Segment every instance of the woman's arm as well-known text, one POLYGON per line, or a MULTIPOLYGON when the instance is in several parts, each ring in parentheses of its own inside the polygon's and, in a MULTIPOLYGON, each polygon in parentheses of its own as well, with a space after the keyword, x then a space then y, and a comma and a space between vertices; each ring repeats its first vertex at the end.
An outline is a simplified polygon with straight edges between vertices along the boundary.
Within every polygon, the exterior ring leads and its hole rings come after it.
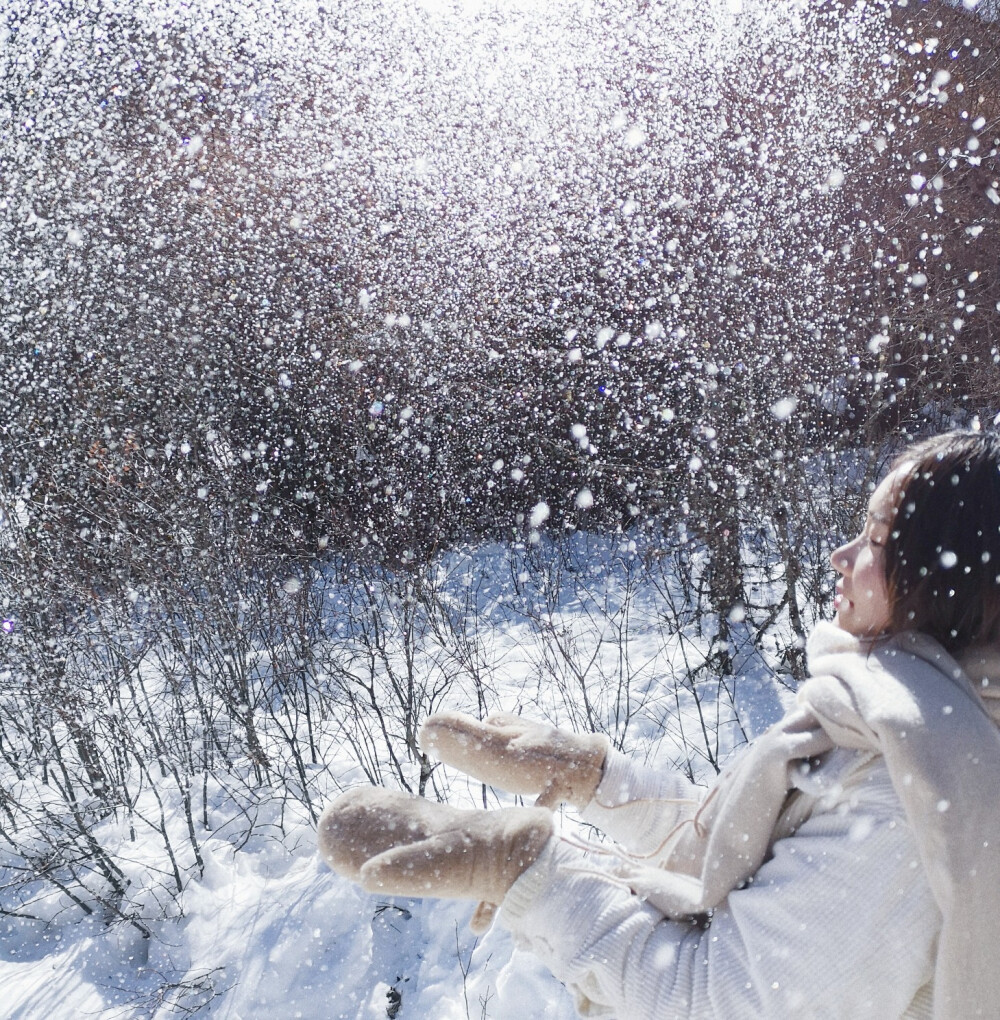
POLYGON ((695 813, 707 791, 677 772, 663 771, 639 765, 625 755, 609 749, 601 781, 590 803, 580 812, 583 820, 605 832, 631 853, 650 858, 649 863, 653 863, 675 827, 695 813))
POLYGON ((806 821, 795 835, 779 841, 751 885, 730 895, 706 927, 669 920, 630 892, 624 882, 598 870, 581 853, 553 840, 537 862, 517 880, 505 899, 501 916, 522 946, 532 949, 579 998, 590 1003, 588 1015, 650 1020, 655 1018, 814 1017, 888 1018, 901 1016, 933 972, 933 948, 941 919, 918 863, 915 843, 881 763, 850 805, 845 801, 806 821))

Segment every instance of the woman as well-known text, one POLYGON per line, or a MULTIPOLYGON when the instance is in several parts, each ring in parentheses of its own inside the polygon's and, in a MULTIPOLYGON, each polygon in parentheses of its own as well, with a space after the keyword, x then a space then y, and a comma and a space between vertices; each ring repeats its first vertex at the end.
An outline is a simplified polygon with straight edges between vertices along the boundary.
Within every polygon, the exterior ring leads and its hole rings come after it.
POLYGON ((1000 808, 1000 438, 976 432, 951 432, 907 448, 872 495, 862 534, 832 554, 838 577, 835 624, 819 624, 807 645, 810 677, 799 690, 795 709, 759 739, 707 794, 678 775, 656 775, 610 749, 604 737, 573 735, 504 715, 482 723, 457 713, 432 716, 421 733, 424 747, 476 777, 515 793, 536 793, 545 806, 566 800, 627 851, 604 861, 553 835, 551 817, 543 807, 467 812, 377 789, 351 791, 328 808, 319 824, 320 850, 334 869, 374 891, 483 899, 473 923, 488 923, 492 903, 501 904, 500 920, 574 992, 581 1015, 629 1017, 953 1017, 1000 1016, 1000 808))

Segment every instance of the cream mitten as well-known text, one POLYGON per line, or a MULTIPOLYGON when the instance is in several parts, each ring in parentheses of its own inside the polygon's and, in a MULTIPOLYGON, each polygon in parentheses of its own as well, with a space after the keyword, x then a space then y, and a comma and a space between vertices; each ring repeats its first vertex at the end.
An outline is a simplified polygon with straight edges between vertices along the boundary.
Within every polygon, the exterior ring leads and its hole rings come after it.
MULTIPOLYGON (((490 904, 499 904, 513 883, 537 858, 554 832, 550 812, 534 808, 509 808, 490 811, 457 809, 422 798, 367 786, 344 793, 325 809, 318 823, 319 852, 336 873, 360 883, 367 891, 394 895, 482 900, 490 904)), ((473 926, 485 931, 492 916, 492 907, 483 905, 473 920, 473 926)))
POLYGON ((424 751, 488 784, 516 794, 537 794, 536 806, 553 807, 566 801, 578 809, 586 808, 602 777, 604 763, 610 744, 607 737, 597 734, 577 734, 508 714, 493 715, 482 722, 462 713, 444 712, 427 717, 419 733, 420 745, 424 751))

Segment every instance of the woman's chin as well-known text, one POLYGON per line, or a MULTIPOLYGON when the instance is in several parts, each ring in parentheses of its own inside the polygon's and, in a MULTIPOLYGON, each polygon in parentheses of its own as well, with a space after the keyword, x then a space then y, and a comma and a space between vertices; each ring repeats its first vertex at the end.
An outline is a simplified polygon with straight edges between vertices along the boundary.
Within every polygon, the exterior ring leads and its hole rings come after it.
POLYGON ((866 626, 851 614, 852 603, 845 599, 841 604, 837 611, 833 621, 836 626, 847 633, 859 638, 870 638, 876 636, 880 632, 880 628, 871 628, 866 626))

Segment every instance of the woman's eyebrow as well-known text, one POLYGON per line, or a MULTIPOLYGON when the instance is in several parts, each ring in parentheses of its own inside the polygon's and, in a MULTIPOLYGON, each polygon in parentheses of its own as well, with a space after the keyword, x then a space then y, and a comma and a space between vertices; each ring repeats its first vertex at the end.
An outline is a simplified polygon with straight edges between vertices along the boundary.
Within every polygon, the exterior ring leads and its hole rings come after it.
POLYGON ((881 514, 879 514, 869 511, 867 515, 868 519, 884 525, 889 525, 892 523, 891 519, 881 514))

